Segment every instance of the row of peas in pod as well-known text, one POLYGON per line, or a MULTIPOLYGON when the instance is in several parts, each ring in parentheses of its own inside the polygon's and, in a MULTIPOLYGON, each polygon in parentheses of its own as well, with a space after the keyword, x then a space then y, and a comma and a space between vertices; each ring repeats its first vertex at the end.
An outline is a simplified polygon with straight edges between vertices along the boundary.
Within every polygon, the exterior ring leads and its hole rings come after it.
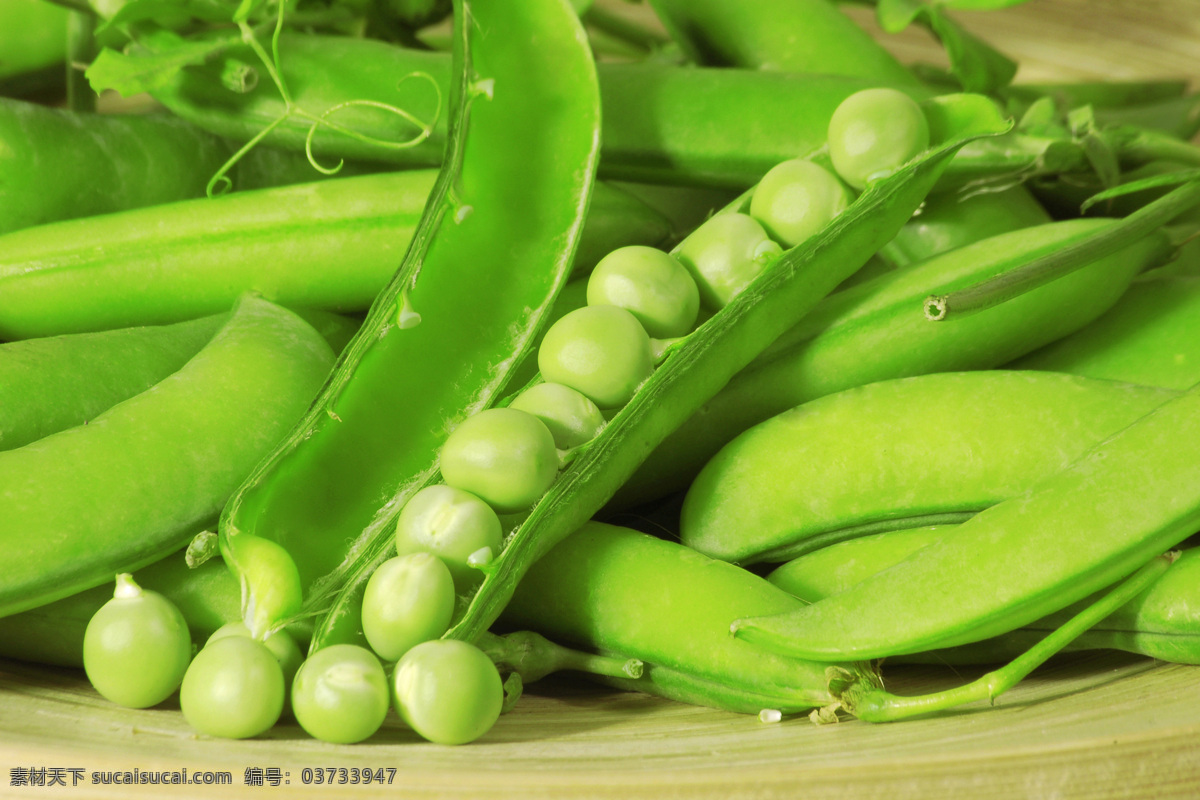
POLYGON ((889 89, 870 89, 848 97, 831 118, 827 156, 833 172, 810 159, 794 159, 775 166, 737 207, 712 216, 670 253, 643 246, 621 247, 601 260, 588 281, 586 306, 562 317, 547 331, 537 354, 542 380, 518 394, 508 406, 489 409, 468 418, 449 435, 439 456, 443 484, 429 486, 414 495, 398 515, 395 540, 397 556, 381 564, 369 580, 363 597, 363 631, 371 650, 347 643, 322 648, 305 659, 285 630, 259 641, 240 622, 216 632, 195 657, 183 615, 159 594, 140 590, 127 575, 119 576, 114 598, 96 614, 85 636, 84 661, 89 678, 101 694, 122 705, 144 707, 162 702, 178 688, 184 717, 201 733, 235 739, 258 735, 272 727, 288 705, 297 722, 313 737, 342 744, 365 740, 381 727, 390 706, 422 737, 444 744, 468 743, 487 732, 501 713, 505 695, 498 669, 482 650, 466 642, 439 638, 449 629, 458 597, 469 597, 482 579, 479 569, 501 553, 504 533, 500 515, 526 511, 551 487, 564 460, 602 431, 606 420, 632 398, 671 342, 689 334, 704 314, 715 313, 748 285, 781 253, 813 235, 849 205, 853 190, 905 163, 929 145, 929 129, 920 107, 906 95, 889 89), (395 663, 390 682, 383 663, 395 663))

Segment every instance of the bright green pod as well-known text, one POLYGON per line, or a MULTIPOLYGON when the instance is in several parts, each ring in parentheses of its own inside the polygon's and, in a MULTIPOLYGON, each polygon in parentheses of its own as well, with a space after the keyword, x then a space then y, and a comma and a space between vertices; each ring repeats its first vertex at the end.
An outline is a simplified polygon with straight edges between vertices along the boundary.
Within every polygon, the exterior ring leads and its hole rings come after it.
MULTIPOLYGON (((829 120, 837 104, 856 91, 878 85, 906 86, 920 99, 929 94, 903 73, 893 81, 877 76, 858 78, 839 75, 775 73, 746 69, 677 67, 662 63, 598 63, 603 108, 601 177, 637 181, 747 188, 776 164, 823 147, 829 120)), ((443 104, 430 137, 414 147, 395 149, 320 129, 311 142, 318 157, 348 157, 386 161, 407 167, 439 165, 446 142, 451 64, 446 54, 398 47, 372 39, 285 33, 280 39, 282 76, 292 89, 295 103, 316 116, 349 100, 367 99, 398 107, 426 120, 433 118, 439 94, 443 104), (435 93, 429 82, 430 77, 441 90, 435 93)), ((284 105, 276 89, 265 80, 249 93, 235 94, 223 88, 219 78, 224 58, 186 69, 170 84, 154 91, 154 96, 173 112, 201 127, 244 142, 283 116, 284 105)), ((395 114, 361 106, 340 109, 331 119, 379 141, 392 142, 398 135, 395 114)), ((310 125, 294 118, 271 130, 264 141, 282 148, 303 149, 310 125)), ((226 57, 252 62, 255 56, 246 49, 232 48, 226 57)), ((418 128, 401 128, 399 135, 413 137, 418 128)))
POLYGON ((943 520, 957 521, 1024 492, 1038 480, 1062 469, 1091 447, 1177 394, 1168 390, 1041 372, 980 371, 934 374, 870 384, 812 401, 749 429, 724 447, 697 476, 685 499, 681 515, 681 541, 707 555, 739 563, 780 562, 828 544, 883 529, 910 528, 943 520))
POLYGON ((0 55, 0 91, 10 97, 17 88, 32 88, 44 83, 51 85, 62 82, 66 54, 68 10, 43 0, 6 0, 0 12, 0 55), (52 80, 50 72, 57 81, 52 80))
POLYGON ((964 644, 1008 632, 1106 589, 1182 542, 1200 525, 1200 388, 1174 397, 1090 449, 1059 472, 1052 473, 1024 493, 986 509, 963 524, 956 535, 930 545, 894 567, 839 594, 789 614, 738 620, 732 628, 736 635, 769 649, 799 657, 835 660, 884 657, 964 644))
MULTIPOLYGON (((227 142, 174 116, 163 114, 100 114, 69 111, 0 97, 0 173, 6 177, 0 185, 0 234, 55 221, 204 197, 207 184, 236 148, 227 142)), ((234 189, 258 188, 320 178, 302 155, 266 148, 252 151, 230 175, 234 189)))
POLYGON ((656 450, 617 498, 619 506, 635 505, 687 487, 700 468, 726 443, 755 424, 815 398, 873 382, 914 375, 996 367, 1082 327, 1115 304, 1135 275, 1162 259, 1169 248, 1165 238, 1157 234, 1101 258, 1084 268, 1000 305, 944 324, 931 324, 922 313, 923 300, 937 287, 952 289, 969 286, 1069 244, 1105 232, 1112 220, 1078 219, 1011 231, 934 257, 918 265, 879 276, 828 298, 800 323, 784 334, 753 364, 736 376, 656 450))
MULTIPOLYGON (((417 170, 334 179, 279 188, 249 191, 55 223, 0 236, 0 338, 12 339, 180 321, 227 309, 241 293, 251 291, 286 306, 340 312, 365 310, 389 281, 413 236, 436 177, 436 170, 417 170)), ((574 266, 591 269, 597 253, 631 243, 653 243, 665 236, 667 224, 646 206, 620 190, 609 188, 598 191, 574 266)))
POLYGON ((0 543, 12 561, 0 581, 0 614, 10 614, 49 602, 105 581, 117 572, 133 570, 181 547, 199 526, 213 521, 246 473, 265 456, 308 405, 332 364, 331 350, 315 331, 291 312, 249 296, 240 301, 229 320, 204 348, 177 372, 91 421, 16 449, 0 452, 0 505, 6 509, 0 524, 0 543))
POLYGON ((654 670, 667 670, 687 678, 694 685, 711 684, 712 691, 676 699, 755 712, 768 707, 794 713, 833 703, 826 684, 826 664, 777 656, 729 637, 729 624, 734 618, 757 613, 770 614, 796 610, 803 604, 754 574, 737 567, 700 556, 682 545, 621 527, 590 522, 558 544, 530 568, 502 616, 505 625, 531 629, 553 639, 587 650, 638 658, 650 667, 642 679, 621 681, 623 687, 654 691, 654 670), (725 695, 735 692, 760 695, 761 706, 733 705, 725 695))
POLYGON ((1010 364, 1013 369, 1051 370, 1104 379, 1119 380, 1183 390, 1200 381, 1200 277, 1165 275, 1135 282, 1114 307, 1089 325, 1010 364))
POLYGON ((112 406, 147 389, 179 369, 207 343, 227 318, 218 315, 168 326, 139 327, 94 333, 58 336, 0 344, 0 450, 14 449, 43 437, 86 422, 112 406))
POLYGON ((245 580, 245 601, 254 629, 269 629, 320 611, 313 648, 359 639, 362 592, 373 567, 391 555, 397 514, 417 491, 437 478, 438 453, 449 431, 502 397, 517 354, 529 348, 543 318, 571 271, 572 256, 582 230, 598 155, 599 109, 594 64, 576 17, 564 4, 550 0, 518 4, 471 1, 469 26, 460 3, 454 40, 456 59, 450 148, 404 262, 374 304, 362 328, 307 415, 249 477, 225 509, 220 526, 222 552, 236 574, 245 580), (267 563, 250 550, 265 541, 276 545, 267 563), (527 47, 529 35, 537 35, 539 48, 527 47), (295 578, 295 604, 287 589, 295 578))

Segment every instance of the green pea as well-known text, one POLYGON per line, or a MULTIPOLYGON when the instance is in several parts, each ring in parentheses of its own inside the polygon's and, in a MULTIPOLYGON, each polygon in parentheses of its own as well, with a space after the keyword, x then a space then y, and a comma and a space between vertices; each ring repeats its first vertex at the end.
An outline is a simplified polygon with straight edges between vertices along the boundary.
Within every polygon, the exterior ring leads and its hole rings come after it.
POLYGON ((449 570, 437 556, 427 553, 412 553, 390 559, 379 566, 371 576, 365 588, 362 613, 363 632, 372 649, 382 658, 394 662, 415 645, 440 637, 449 627, 455 603, 455 587, 449 570))
POLYGON ((699 291, 687 270, 670 254, 652 247, 632 245, 613 250, 598 263, 590 276, 587 287, 587 301, 589 305, 611 305, 625 308, 635 316, 650 336, 657 338, 672 338, 686 335, 694 327, 699 309, 699 291))
POLYGON ((538 367, 546 380, 574 388, 592 400, 601 408, 616 408, 625 404, 653 371, 653 359, 649 337, 634 315, 622 308, 601 305, 582 308, 565 315, 549 329, 538 351, 538 367))
POLYGON ((761 223, 768 233, 785 248, 790 248, 806 240, 848 207, 851 197, 839 179, 822 166, 805 159, 794 159, 781 163, 769 171, 755 188, 750 202, 750 215, 761 223))
POLYGON ((481 581, 481 572, 469 565, 468 558, 487 547, 494 556, 500 552, 503 540, 501 523, 495 511, 475 494, 442 484, 423 488, 406 503, 397 520, 395 543, 398 555, 422 552, 435 554, 449 568, 457 593, 467 593, 481 581))
POLYGON ((553 438, 546 426, 533 415, 510 408, 492 408, 470 417, 451 433, 441 450, 440 463, 444 480, 450 486, 474 493, 500 513, 511 513, 528 507, 548 489, 557 474, 558 460, 553 438))
POLYGON ((333 743, 355 743, 370 737, 382 726, 390 704, 390 695, 386 673, 376 656, 364 648, 350 644, 339 644, 324 648, 311 655, 301 666, 292 688, 292 705, 297 721, 314 738, 333 743))
MULTIPOLYGON (((275 656, 279 663, 284 677, 285 688, 290 686, 304 658, 295 640, 283 629, 268 636, 263 643, 275 656)), ((206 645, 222 638, 233 636, 252 637, 251 631, 244 622, 237 621, 226 624, 219 628, 210 636, 206 645)))
POLYGON ((720 309, 754 280, 769 263, 782 253, 782 248, 769 237, 761 224, 749 215, 737 213, 716 214, 698 228, 682 242, 676 256, 690 271, 699 288, 702 302, 713 310, 720 309))
POLYGON ((582 445, 596 436, 603 427, 605 421, 598 407, 581 393, 567 386, 556 383, 540 383, 522 392, 509 406, 532 414, 540 419, 551 432, 557 448, 566 450, 582 445))
POLYGON ((83 645, 83 662, 88 679, 100 694, 110 701, 126 707, 145 708, 162 702, 178 688, 191 658, 192 643, 185 619, 175 605, 158 593, 141 589, 127 572, 117 576, 114 596, 97 611, 86 628, 83 645))
POLYGON ((237 739, 257 736, 269 730, 281 716, 285 693, 282 669, 274 654, 260 640, 239 636, 226 636, 207 645, 195 656, 184 677, 180 691, 180 705, 185 718, 192 727, 206 735, 237 739))
POLYGON ((475 740, 490 730, 499 716, 503 701, 503 685, 497 669, 489 657, 475 646, 463 641, 439 639, 421 644, 409 651, 397 664, 393 676, 394 703, 401 718, 422 737, 440 744, 464 744, 475 740))
POLYGON ((856 92, 841 103, 831 117, 828 138, 830 158, 839 176, 855 189, 863 189, 870 180, 891 172, 928 148, 930 140, 928 123, 919 105, 907 95, 894 89, 876 88, 856 92))

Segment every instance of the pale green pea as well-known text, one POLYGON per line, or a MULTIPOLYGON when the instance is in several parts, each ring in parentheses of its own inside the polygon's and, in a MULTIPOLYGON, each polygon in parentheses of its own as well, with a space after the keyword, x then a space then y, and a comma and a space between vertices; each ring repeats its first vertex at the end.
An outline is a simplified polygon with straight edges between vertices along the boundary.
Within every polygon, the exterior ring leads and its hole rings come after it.
POLYGON ((455 603, 455 588, 449 569, 437 556, 429 553, 411 553, 390 559, 379 566, 370 577, 364 593, 362 615, 363 633, 374 652, 387 661, 395 661, 415 645, 440 637, 449 627, 455 603))
POLYGON ((390 694, 386 672, 376 656, 364 648, 350 644, 338 644, 318 650, 302 664, 294 682, 291 695, 293 711, 299 724, 314 738, 333 743, 355 743, 370 737, 381 727, 390 704, 390 694))
POLYGON ((653 373, 653 358, 650 339, 643 327, 631 313, 615 306, 598 305, 578 309, 565 315, 549 329, 538 351, 538 366, 546 381, 563 384, 579 391, 603 409, 623 406, 635 394, 637 389, 653 373))
POLYGON ((672 255, 652 247, 632 245, 613 250, 596 265, 587 283, 587 301, 589 305, 611 305, 624 308, 633 314, 652 338, 671 338, 686 335, 695 325, 699 309, 699 292, 687 269, 672 255))
POLYGON ((498 718, 503 704, 503 685, 497 669, 489 657, 475 646, 461 640, 439 639, 416 646, 397 663, 393 676, 394 703, 402 719, 422 737, 439 744, 464 744, 475 740, 490 730, 498 718))
POLYGON ((498 556, 503 542, 501 523, 495 511, 476 495, 444 484, 438 484, 423 488, 407 502, 398 517, 396 529, 396 549, 398 555, 421 552, 431 553, 441 559, 449 570, 458 593, 464 594, 472 590, 482 580, 482 573, 467 563, 471 555, 486 548, 498 556))
POLYGON ((180 705, 185 718, 196 731, 212 736, 237 739, 258 736, 271 728, 281 715, 285 694, 283 674, 277 658, 261 641, 249 637, 227 636, 205 646, 194 658, 184 677, 180 691, 180 705))
POLYGON ((595 403, 579 392, 567 386, 556 383, 541 383, 527 389, 514 399, 510 407, 532 414, 541 420, 551 432, 557 448, 567 450, 582 445, 596 436, 604 426, 605 421, 603 415, 595 403))
POLYGON ((450 434, 441 450, 440 463, 443 478, 448 485, 477 495, 500 513, 512 513, 528 507, 550 487, 557 473, 558 458, 552 435, 543 423, 531 414, 510 408, 492 408, 469 417, 450 434))
POLYGON ((846 209, 852 197, 838 178, 825 168, 806 159, 794 159, 783 162, 770 170, 755 188, 750 205, 750 215, 760 222, 769 234, 785 248, 791 248, 808 239, 846 209))
POLYGON ((192 643, 186 621, 174 604, 158 593, 141 589, 128 573, 117 575, 114 597, 102 606, 87 624, 83 644, 83 663, 88 679, 99 693, 111 702, 131 708, 145 708, 162 702, 179 687, 191 657, 192 643))
POLYGON ((928 123, 920 106, 909 96, 897 90, 886 88, 876 88, 861 91, 851 95, 838 106, 830 120, 828 139, 830 159, 839 176, 855 189, 863 189, 870 180, 890 173, 929 147, 930 135, 928 123))
POLYGON ((770 238, 760 223, 748 215, 737 213, 716 214, 704 223, 682 242, 676 254, 695 279, 704 305, 714 310, 720 309, 754 280, 766 266, 782 253, 782 248, 770 238))

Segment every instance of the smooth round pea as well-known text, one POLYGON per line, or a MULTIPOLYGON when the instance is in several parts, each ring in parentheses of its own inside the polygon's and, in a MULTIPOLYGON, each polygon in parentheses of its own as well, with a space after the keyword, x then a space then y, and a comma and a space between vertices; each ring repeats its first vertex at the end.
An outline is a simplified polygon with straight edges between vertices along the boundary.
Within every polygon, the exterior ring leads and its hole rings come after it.
POLYGON ((703 304, 714 310, 720 309, 757 277, 767 265, 782 253, 782 248, 770 238, 760 223, 749 215, 738 213, 716 214, 700 226, 681 243, 677 255, 696 281, 703 304))
POLYGON ((498 671, 491 659, 475 646, 459 640, 434 640, 414 647, 397 663, 393 676, 394 703, 401 718, 422 737, 439 744, 465 744, 478 738, 488 731, 498 719, 503 702, 503 685, 498 671))
POLYGON ((458 594, 467 593, 482 581, 482 572, 468 565, 468 557, 488 547, 494 555, 499 555, 503 542, 501 523, 495 511, 475 494, 443 484, 424 487, 407 502, 398 517, 396 529, 396 549, 398 555, 421 552, 431 553, 439 557, 449 570, 458 594))
POLYGON ((851 198, 841 181, 827 169, 807 159, 794 159, 780 163, 769 171, 755 188, 750 205, 750 215, 761 223, 768 233, 785 248, 791 248, 806 240, 847 208, 851 198))
POLYGON ((395 661, 415 645, 441 636, 449 627, 455 603, 455 588, 449 569, 437 556, 429 553, 411 553, 390 559, 379 566, 369 579, 364 593, 362 615, 363 632, 374 652, 387 661, 395 661))
POLYGON ((565 385, 556 383, 541 383, 527 389, 514 399, 510 407, 532 414, 541 420, 551 432, 557 448, 567 450, 581 445, 594 438, 604 426, 605 420, 599 408, 583 394, 565 385))
POLYGON ((538 351, 538 366, 545 380, 562 384, 577 390, 597 404, 601 408, 618 408, 630 400, 638 388, 653 372, 653 358, 649 336, 635 317, 627 310, 615 306, 599 305, 578 309, 565 315, 549 329, 538 351))
POLYGON ((390 704, 390 691, 385 670, 374 654, 362 647, 350 644, 338 644, 319 650, 302 663, 293 684, 291 696, 293 712, 300 725, 314 738, 333 743, 355 743, 368 738, 382 726, 390 704))
POLYGON ((441 450, 440 463, 443 478, 448 485, 475 494, 500 513, 512 513, 528 507, 548 489, 557 474, 558 458, 552 435, 543 423, 531 414, 510 408, 492 408, 469 417, 450 434, 441 450))
POLYGON ((86 627, 83 644, 83 663, 88 679, 100 694, 115 704, 133 708, 144 708, 158 704, 169 697, 180 685, 191 658, 192 644, 186 621, 176 606, 158 592, 142 590, 126 572, 118 576, 114 596, 97 611, 86 627))
POLYGON ((684 336, 694 328, 699 309, 699 292, 687 269, 672 255, 656 248, 639 245, 631 245, 613 250, 596 265, 587 283, 587 301, 589 305, 610 305, 624 308, 632 313, 652 338, 671 338, 684 336))
POLYGON ((831 117, 828 138, 830 158, 839 176, 851 186, 861 190, 872 178, 891 172, 928 148, 930 141, 929 126, 922 110, 913 99, 898 90, 887 88, 876 88, 861 91, 851 95, 840 104, 831 117))
MULTIPOLYGON (((276 656, 284 676, 285 689, 290 686, 304 658, 299 647, 290 634, 282 630, 267 637, 262 643, 276 656)), ((212 633, 206 645, 225 637, 234 636, 252 637, 251 632, 244 622, 229 622, 212 633)))
POLYGON ((199 732, 212 736, 237 739, 257 736, 270 729, 281 716, 285 694, 283 672, 275 656, 260 640, 239 636, 226 636, 205 646, 194 658, 184 677, 180 691, 181 710, 189 724, 199 732))

